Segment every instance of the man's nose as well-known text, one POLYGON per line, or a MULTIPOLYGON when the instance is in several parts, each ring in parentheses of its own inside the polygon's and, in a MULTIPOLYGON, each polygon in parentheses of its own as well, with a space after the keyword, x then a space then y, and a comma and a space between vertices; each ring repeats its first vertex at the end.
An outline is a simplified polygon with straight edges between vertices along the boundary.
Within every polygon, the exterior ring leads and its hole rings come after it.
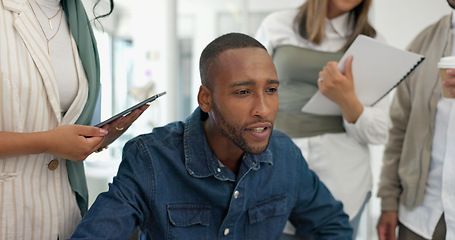
POLYGON ((270 111, 270 107, 265 95, 266 94, 258 94, 255 98, 253 105, 252 112, 253 110, 252 115, 256 116, 263 117, 268 115, 270 111))

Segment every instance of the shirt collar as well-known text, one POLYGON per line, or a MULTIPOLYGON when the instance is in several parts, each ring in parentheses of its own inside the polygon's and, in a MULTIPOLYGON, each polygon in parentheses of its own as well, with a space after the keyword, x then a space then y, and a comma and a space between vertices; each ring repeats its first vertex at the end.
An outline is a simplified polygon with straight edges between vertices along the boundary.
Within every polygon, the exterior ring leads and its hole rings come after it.
MULTIPOLYGON (((203 178, 213 176, 220 180, 228 180, 235 181, 235 177, 232 172, 222 165, 220 165, 218 160, 212 151, 207 141, 203 127, 203 122, 209 116, 198 107, 185 121, 183 138, 184 144, 185 165, 189 174, 197 178, 203 178)), ((260 170, 260 163, 267 163, 271 165, 273 164, 272 152, 267 147, 266 151, 259 154, 255 154, 245 153, 243 157, 243 162, 241 168, 245 167, 249 169, 256 170, 260 170)))
POLYGON ((343 38, 347 37, 351 35, 353 30, 353 16, 351 16, 350 12, 347 12, 335 18, 331 19, 326 19, 326 27, 328 31, 332 31, 337 34, 341 37, 343 38))

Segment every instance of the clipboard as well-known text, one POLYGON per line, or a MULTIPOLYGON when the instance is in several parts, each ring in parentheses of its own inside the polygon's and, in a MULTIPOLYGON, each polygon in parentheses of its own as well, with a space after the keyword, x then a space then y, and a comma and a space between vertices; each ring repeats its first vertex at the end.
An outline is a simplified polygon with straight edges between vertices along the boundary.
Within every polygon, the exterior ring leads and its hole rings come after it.
POLYGON ((93 126, 96 127, 101 127, 112 122, 121 117, 127 115, 136 109, 137 109, 143 106, 152 102, 158 98, 166 94, 166 92, 161 92, 146 99, 140 102, 135 105, 130 107, 119 113, 106 120, 95 125, 93 126))
MULTIPOLYGON (((360 102, 365 106, 373 106, 382 99, 403 81, 425 58, 421 55, 396 48, 373 39, 364 35, 359 35, 347 50, 338 63, 339 70, 343 73, 346 60, 349 56, 353 56, 352 70, 354 79, 354 84, 355 92, 360 102)), ((301 111, 307 113, 321 115, 341 115, 341 111, 337 104, 333 102, 326 97, 318 90, 313 96, 303 107, 301 111)))

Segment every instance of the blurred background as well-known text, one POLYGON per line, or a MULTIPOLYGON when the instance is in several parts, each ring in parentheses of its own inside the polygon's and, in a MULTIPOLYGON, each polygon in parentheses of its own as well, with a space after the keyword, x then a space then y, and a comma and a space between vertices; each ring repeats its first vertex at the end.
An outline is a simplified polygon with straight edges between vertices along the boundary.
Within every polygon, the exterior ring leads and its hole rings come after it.
MULTIPOLYGON (((112 15, 94 23, 102 67, 101 72, 102 89, 98 114, 94 121, 104 120, 126 108, 158 92, 166 91, 168 93, 152 103, 148 110, 132 125, 124 135, 110 146, 108 150, 90 156, 85 163, 91 204, 99 193, 107 190, 108 184, 116 173, 121 159, 122 148, 126 141, 137 135, 150 132, 154 127, 163 125, 175 120, 184 120, 197 106, 196 98, 200 82, 198 66, 200 53, 207 44, 219 35, 230 32, 241 32, 254 36, 257 28, 264 17, 271 12, 282 9, 295 8, 301 5, 305 0, 287 0, 281 1, 267 0, 115 0, 115 9, 112 15)), ((446 0, 374 0, 371 12, 371 22, 379 33, 383 34, 390 45, 403 49, 424 28, 450 12, 446 0)), ((377 240, 375 226, 380 213, 379 202, 376 196, 377 182, 381 166, 383 146, 371 146, 374 186, 372 197, 363 216, 357 240, 377 240)), ((105 13, 109 6, 108 0, 102 0, 93 11, 95 0, 83 0, 90 19, 93 19, 93 12, 98 15, 105 13)))

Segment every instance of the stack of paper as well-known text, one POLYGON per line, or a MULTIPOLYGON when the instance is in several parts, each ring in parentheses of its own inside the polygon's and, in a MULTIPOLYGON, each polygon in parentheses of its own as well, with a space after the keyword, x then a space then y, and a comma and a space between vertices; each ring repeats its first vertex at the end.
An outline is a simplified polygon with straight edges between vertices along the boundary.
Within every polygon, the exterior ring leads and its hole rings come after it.
MULTIPOLYGON (((424 60, 423 56, 387 45, 369 37, 363 35, 359 35, 348 49, 338 63, 339 70, 344 73, 344 67, 346 59, 350 56, 353 56, 352 68, 354 81, 355 92, 361 103, 365 106, 371 106, 378 102, 402 81, 424 60)), ((319 90, 302 108, 302 112, 321 115, 341 115, 341 111, 337 104, 336 104, 323 95, 319 90)))

